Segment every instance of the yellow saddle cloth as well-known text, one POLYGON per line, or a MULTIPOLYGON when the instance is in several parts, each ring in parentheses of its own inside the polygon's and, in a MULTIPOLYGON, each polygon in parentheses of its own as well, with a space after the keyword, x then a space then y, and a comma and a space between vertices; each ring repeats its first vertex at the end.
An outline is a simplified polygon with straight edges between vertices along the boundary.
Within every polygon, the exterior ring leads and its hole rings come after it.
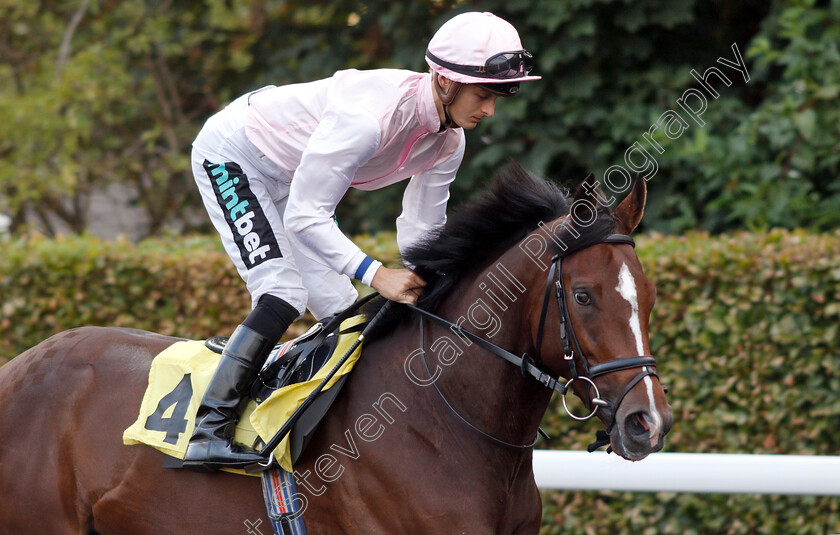
MULTIPOLYGON (((195 415, 220 359, 220 355, 205 347, 203 341, 184 341, 173 344, 154 358, 149 375, 149 383, 140 407, 138 418, 123 434, 123 444, 146 444, 176 458, 183 459, 195 424, 195 415)), ((248 403, 236 428, 235 441, 249 447, 253 446, 259 437, 264 442, 269 441, 294 411, 329 373, 358 337, 358 333, 340 334, 333 355, 309 381, 290 385, 276 390, 259 405, 252 401, 248 403)), ((280 466, 289 472, 293 471, 288 434, 274 451, 275 457, 280 466)), ((327 384, 323 390, 331 388, 340 378, 350 372, 361 354, 361 344, 327 384)), ((342 331, 362 322, 364 318, 360 316, 346 320, 341 326, 342 331)), ((289 342, 278 350, 284 352, 293 342, 289 342)))

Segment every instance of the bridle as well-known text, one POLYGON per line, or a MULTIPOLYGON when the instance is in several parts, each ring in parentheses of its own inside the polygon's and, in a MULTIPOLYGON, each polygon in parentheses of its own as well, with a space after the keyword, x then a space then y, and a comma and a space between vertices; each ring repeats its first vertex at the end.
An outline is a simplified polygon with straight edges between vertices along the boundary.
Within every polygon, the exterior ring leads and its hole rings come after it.
MULTIPOLYGON (((655 358, 651 354, 617 358, 603 363, 590 366, 588 360, 581 349, 571 320, 563 283, 562 262, 564 256, 558 254, 553 257, 548 277, 538 330, 535 353, 535 360, 541 365, 540 351, 551 291, 553 286, 558 309, 560 325, 560 335, 563 346, 564 360, 568 363, 571 377, 565 385, 567 389, 575 380, 586 382, 587 397, 583 400, 590 411, 586 416, 577 416, 567 408, 565 392, 563 396, 564 408, 569 416, 577 420, 586 420, 594 416, 601 407, 609 407, 610 403, 601 397, 594 379, 610 373, 636 368, 642 369, 632 380, 627 383, 614 403, 611 418, 604 431, 597 434, 597 441, 588 447, 591 451, 609 443, 609 437, 615 424, 618 410, 623 400, 632 388, 646 377, 659 375, 650 368, 656 366, 655 358), (589 395, 590 388, 594 390, 594 395, 590 400, 589 395), (580 363, 581 371, 578 371, 576 360, 580 363)), ((611 234, 596 243, 617 244, 626 244, 635 247, 635 242, 630 236, 619 234, 611 234)))
MULTIPOLYGON (((647 376, 659 376, 650 368, 656 366, 655 357, 648 355, 615 358, 610 361, 590 366, 580 347, 572 325, 563 284, 562 259, 573 253, 568 253, 553 256, 547 280, 535 347, 535 355, 532 357, 526 353, 519 357, 472 333, 455 324, 417 307, 406 305, 424 316, 466 338, 488 351, 519 367, 524 377, 535 380, 545 387, 558 392, 563 396, 563 405, 568 415, 577 420, 586 420, 594 416, 601 407, 608 407, 612 404, 602 398, 594 379, 607 374, 628 369, 643 368, 640 372, 626 385, 613 405, 611 421, 607 425, 605 430, 598 431, 596 441, 587 448, 592 451, 610 442, 609 436, 613 429, 620 404, 632 388, 647 376), (560 333, 564 354, 564 359, 568 364, 571 377, 566 383, 560 382, 545 371, 546 367, 540 356, 540 350, 545 331, 545 325, 553 288, 559 313, 560 333), (586 416, 578 416, 568 408, 565 396, 571 384, 576 381, 586 382, 587 397, 583 400, 589 412, 586 416), (590 390, 594 390, 594 396, 589 396, 590 390)), ((505 446, 520 449, 531 449, 537 441, 527 445, 512 444, 492 436, 472 424, 451 405, 435 382, 432 383, 449 408, 469 427, 495 442, 505 446)), ((629 235, 611 234, 590 245, 602 244, 626 244, 635 247, 635 242, 629 235)), ((420 322, 421 349, 425 347, 423 327, 423 317, 420 322)), ((425 350, 421 352, 426 371, 430 373, 425 358, 425 350)))

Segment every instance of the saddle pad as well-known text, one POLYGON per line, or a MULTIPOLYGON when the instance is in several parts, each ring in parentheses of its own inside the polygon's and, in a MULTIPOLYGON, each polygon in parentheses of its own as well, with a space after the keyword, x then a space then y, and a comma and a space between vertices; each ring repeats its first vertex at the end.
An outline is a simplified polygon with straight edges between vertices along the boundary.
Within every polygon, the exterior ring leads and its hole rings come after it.
MULTIPOLYGON (((220 359, 220 355, 206 348, 203 341, 182 341, 171 345, 154 358, 149 375, 149 384, 143 398, 137 419, 123 434, 124 445, 146 444, 179 459, 183 459, 195 424, 195 415, 220 359)), ((270 440, 294 411, 333 368, 358 337, 358 333, 340 335, 335 351, 319 372, 306 382, 286 386, 275 391, 259 405, 252 401, 248 402, 237 425, 234 440, 250 448, 260 439, 264 442, 270 440)), ((293 472, 288 435, 274 451, 277 462, 289 472, 293 472)), ((328 389, 353 368, 361 353, 361 344, 324 388, 328 389)), ((293 342, 288 342, 275 350, 267 361, 272 362, 290 348, 293 342)), ((363 321, 363 316, 347 319, 341 326, 343 331, 363 321)))

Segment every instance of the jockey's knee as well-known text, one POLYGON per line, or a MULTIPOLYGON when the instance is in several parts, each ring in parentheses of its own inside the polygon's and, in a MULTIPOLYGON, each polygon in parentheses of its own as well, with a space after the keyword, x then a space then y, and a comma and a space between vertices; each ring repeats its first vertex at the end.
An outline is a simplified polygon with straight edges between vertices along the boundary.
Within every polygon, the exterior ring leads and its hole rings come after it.
POLYGON ((276 342, 296 319, 302 315, 296 308, 281 298, 268 294, 264 294, 258 298, 256 305, 242 324, 248 327, 268 339, 276 342))

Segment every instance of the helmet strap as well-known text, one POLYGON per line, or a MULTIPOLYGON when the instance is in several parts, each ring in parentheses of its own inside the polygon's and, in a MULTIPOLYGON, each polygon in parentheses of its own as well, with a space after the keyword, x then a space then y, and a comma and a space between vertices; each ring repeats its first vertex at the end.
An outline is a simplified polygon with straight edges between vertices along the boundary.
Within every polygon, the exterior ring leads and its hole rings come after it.
POLYGON ((449 113, 448 107, 455 99, 461 88, 462 84, 459 82, 452 81, 448 90, 444 90, 441 85, 439 79, 439 74, 434 71, 434 88, 443 106, 445 121, 442 127, 442 130, 448 128, 460 126, 453 122, 449 113))

